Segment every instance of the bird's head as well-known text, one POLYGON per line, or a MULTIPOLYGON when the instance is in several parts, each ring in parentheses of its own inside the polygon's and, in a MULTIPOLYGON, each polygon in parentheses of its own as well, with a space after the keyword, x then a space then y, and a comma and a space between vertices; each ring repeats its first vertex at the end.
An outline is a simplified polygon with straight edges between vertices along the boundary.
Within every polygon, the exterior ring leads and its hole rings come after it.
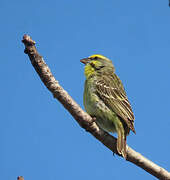
POLYGON ((85 75, 87 79, 93 76, 94 75, 110 72, 114 72, 114 67, 111 60, 104 56, 102 55, 97 54, 90 56, 91 57, 81 59, 80 62, 83 62, 81 63, 85 64, 85 75))

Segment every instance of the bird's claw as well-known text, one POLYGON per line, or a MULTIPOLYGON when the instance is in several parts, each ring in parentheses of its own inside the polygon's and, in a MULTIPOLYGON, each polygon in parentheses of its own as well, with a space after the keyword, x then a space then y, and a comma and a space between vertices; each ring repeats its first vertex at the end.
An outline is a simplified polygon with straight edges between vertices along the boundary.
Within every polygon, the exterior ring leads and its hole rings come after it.
MULTIPOLYGON (((96 117, 92 117, 92 118, 91 122, 87 123, 90 125, 88 126, 92 126, 95 121, 96 123, 96 117)), ((86 128, 86 131, 89 132, 89 130, 90 129, 86 128)))
POLYGON ((95 122, 96 122, 96 117, 92 117, 92 123, 95 122))

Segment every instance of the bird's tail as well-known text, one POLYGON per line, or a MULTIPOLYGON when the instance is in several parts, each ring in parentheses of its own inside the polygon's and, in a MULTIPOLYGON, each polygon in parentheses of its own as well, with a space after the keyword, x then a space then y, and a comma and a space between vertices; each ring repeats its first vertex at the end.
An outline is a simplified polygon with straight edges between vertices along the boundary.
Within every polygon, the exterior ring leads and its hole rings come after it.
POLYGON ((123 125, 121 121, 117 122, 116 126, 116 130, 118 135, 117 142, 117 150, 119 154, 121 154, 126 160, 127 155, 126 148, 126 136, 125 131, 123 125))

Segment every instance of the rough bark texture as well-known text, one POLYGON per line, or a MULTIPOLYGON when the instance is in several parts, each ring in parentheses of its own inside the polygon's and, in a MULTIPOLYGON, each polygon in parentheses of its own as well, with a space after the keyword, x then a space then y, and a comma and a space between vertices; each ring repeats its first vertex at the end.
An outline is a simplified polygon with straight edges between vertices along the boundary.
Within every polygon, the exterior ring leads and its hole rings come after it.
MULTIPOLYGON (((49 90, 53 95, 70 113, 79 124, 84 129, 89 132, 97 139, 113 152, 120 156, 117 151, 116 148, 116 143, 117 139, 101 129, 100 129, 89 115, 81 109, 81 108, 58 83, 52 74, 49 68, 44 61, 42 56, 40 56, 36 49, 35 45, 35 41, 32 40, 29 35, 24 35, 23 38, 22 42, 24 43, 25 47, 25 53, 28 54, 30 60, 34 68, 40 77, 42 81, 49 90)), ((131 162, 135 164, 154 176, 162 180, 170 180, 170 173, 163 168, 157 165, 143 156, 137 152, 135 151, 127 145, 127 158, 126 160, 131 162)))
POLYGON ((18 175, 17 180, 24 180, 24 177, 23 176, 19 176, 18 175))

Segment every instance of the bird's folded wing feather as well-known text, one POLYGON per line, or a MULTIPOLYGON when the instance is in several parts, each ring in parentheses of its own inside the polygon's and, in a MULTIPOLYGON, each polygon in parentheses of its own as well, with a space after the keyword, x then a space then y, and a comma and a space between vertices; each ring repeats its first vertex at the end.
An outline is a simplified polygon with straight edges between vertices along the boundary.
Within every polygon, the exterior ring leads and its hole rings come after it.
POLYGON ((102 99, 105 104, 123 120, 134 133, 135 133, 134 124, 134 115, 132 111, 131 106, 126 95, 124 88, 121 81, 117 76, 116 74, 108 75, 104 75, 96 81, 96 87, 98 96, 102 99))

